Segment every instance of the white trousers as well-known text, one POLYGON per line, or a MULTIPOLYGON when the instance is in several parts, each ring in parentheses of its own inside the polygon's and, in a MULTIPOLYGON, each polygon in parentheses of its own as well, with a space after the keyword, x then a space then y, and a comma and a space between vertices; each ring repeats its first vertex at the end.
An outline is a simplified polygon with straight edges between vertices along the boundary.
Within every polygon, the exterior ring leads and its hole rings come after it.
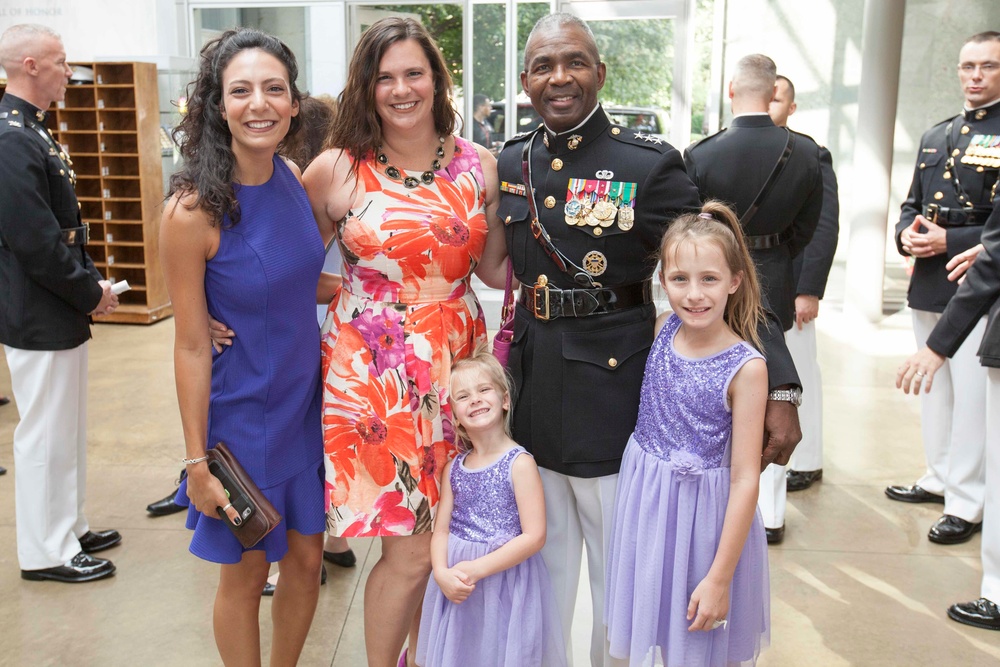
POLYGON ((4 346, 20 420, 14 432, 15 497, 17 550, 20 569, 27 570, 44 569, 64 564, 81 551, 78 538, 89 530, 84 513, 86 471, 86 423, 88 355, 86 343, 74 349, 54 351, 23 350, 4 346))
MULTIPOLYGON (((927 465, 926 473, 915 483, 928 491, 945 496, 944 513, 972 522, 982 521, 985 488, 984 475, 987 369, 981 366, 976 353, 985 332, 986 317, 979 322, 953 357, 945 362, 935 375, 931 393, 921 393, 921 408, 922 436, 927 465)), ((918 349, 924 346, 941 314, 913 309, 913 328, 918 349)))
POLYGON ((987 411, 987 443, 985 459, 985 504, 981 547, 983 574, 981 596, 1000 604, 1000 369, 988 368, 987 411))
MULTIPOLYGON (((803 325, 801 332, 795 325, 785 333, 784 338, 803 387, 802 405, 797 409, 803 438, 794 450, 790 463, 793 470, 807 471, 820 470, 823 466, 822 429, 822 383, 817 356, 815 320, 803 325)), ((786 480, 786 467, 771 463, 761 475, 758 502, 765 528, 781 528, 785 520, 787 495, 786 480)))
POLYGON ((593 612, 593 621, 590 653, 592 667, 603 667, 611 665, 603 620, 605 584, 605 558, 613 520, 618 474, 594 478, 576 478, 540 468, 545 496, 547 528, 547 539, 541 553, 552 582, 566 647, 568 667, 573 666, 571 633, 582 559, 582 548, 586 546, 593 612))

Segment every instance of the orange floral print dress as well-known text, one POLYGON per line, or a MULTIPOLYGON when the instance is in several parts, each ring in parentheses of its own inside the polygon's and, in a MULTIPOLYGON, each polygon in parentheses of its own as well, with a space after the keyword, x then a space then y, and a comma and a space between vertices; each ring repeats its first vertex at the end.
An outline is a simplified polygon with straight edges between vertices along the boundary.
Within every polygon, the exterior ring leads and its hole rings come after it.
POLYGON ((349 216, 338 225, 337 236, 343 258, 343 286, 330 305, 322 331, 324 406, 323 410, 328 526, 331 534, 344 537, 409 535, 431 531, 444 467, 455 456, 454 431, 447 397, 452 360, 466 356, 486 337, 485 321, 468 279, 483 253, 487 234, 483 172, 475 149, 471 143, 456 137, 456 154, 431 184, 410 190, 385 175, 383 166, 369 156, 361 162, 358 175, 359 191, 349 216))

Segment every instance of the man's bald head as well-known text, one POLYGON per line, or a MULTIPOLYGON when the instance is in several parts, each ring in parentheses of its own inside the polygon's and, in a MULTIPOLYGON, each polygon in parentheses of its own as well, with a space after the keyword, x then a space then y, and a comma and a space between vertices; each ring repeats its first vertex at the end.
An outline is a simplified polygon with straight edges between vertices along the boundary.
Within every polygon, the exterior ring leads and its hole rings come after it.
POLYGON ((18 24, 10 27, 0 35, 0 65, 8 72, 8 77, 18 75, 25 58, 40 58, 48 47, 48 42, 52 39, 61 41, 60 35, 49 27, 37 24, 18 24))

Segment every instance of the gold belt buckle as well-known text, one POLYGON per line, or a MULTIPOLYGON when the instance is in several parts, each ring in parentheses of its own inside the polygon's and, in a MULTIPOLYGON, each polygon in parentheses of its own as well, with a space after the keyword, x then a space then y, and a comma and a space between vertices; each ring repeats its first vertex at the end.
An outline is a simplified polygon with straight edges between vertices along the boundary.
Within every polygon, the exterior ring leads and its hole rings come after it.
POLYGON ((546 276, 542 273, 538 278, 533 288, 533 315, 538 319, 546 321, 550 319, 550 303, 549 298, 548 281, 546 276), (544 295, 544 311, 540 310, 539 303, 539 297, 540 293, 544 295))
POLYGON ((935 203, 927 204, 927 212, 929 221, 935 224, 937 224, 938 219, 940 211, 940 205, 935 203))

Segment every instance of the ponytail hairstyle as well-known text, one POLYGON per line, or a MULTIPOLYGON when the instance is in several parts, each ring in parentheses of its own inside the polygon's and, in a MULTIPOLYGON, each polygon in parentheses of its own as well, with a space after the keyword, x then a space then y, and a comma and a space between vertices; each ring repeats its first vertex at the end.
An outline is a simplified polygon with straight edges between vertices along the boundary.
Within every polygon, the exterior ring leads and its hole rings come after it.
MULTIPOLYGON (((454 362, 451 368, 451 381, 459 373, 481 371, 495 388, 508 399, 508 407, 503 410, 504 430, 508 437, 512 437, 512 417, 513 395, 511 380, 506 370, 489 350, 486 343, 479 343, 470 356, 462 358, 454 362)), ((471 451, 472 447, 471 441, 464 427, 453 416, 453 423, 456 436, 456 445, 460 452, 471 451)), ((451 392, 449 386, 449 397, 451 392)))
POLYGON ((666 258, 679 244, 706 239, 719 247, 732 274, 741 276, 741 283, 733 294, 729 295, 724 314, 724 320, 737 336, 751 343, 759 350, 763 349, 757 329, 765 318, 757 272, 746 243, 743 231, 735 214, 727 205, 717 200, 707 200, 698 214, 689 213, 681 215, 670 224, 660 244, 661 277, 666 265, 666 258))

